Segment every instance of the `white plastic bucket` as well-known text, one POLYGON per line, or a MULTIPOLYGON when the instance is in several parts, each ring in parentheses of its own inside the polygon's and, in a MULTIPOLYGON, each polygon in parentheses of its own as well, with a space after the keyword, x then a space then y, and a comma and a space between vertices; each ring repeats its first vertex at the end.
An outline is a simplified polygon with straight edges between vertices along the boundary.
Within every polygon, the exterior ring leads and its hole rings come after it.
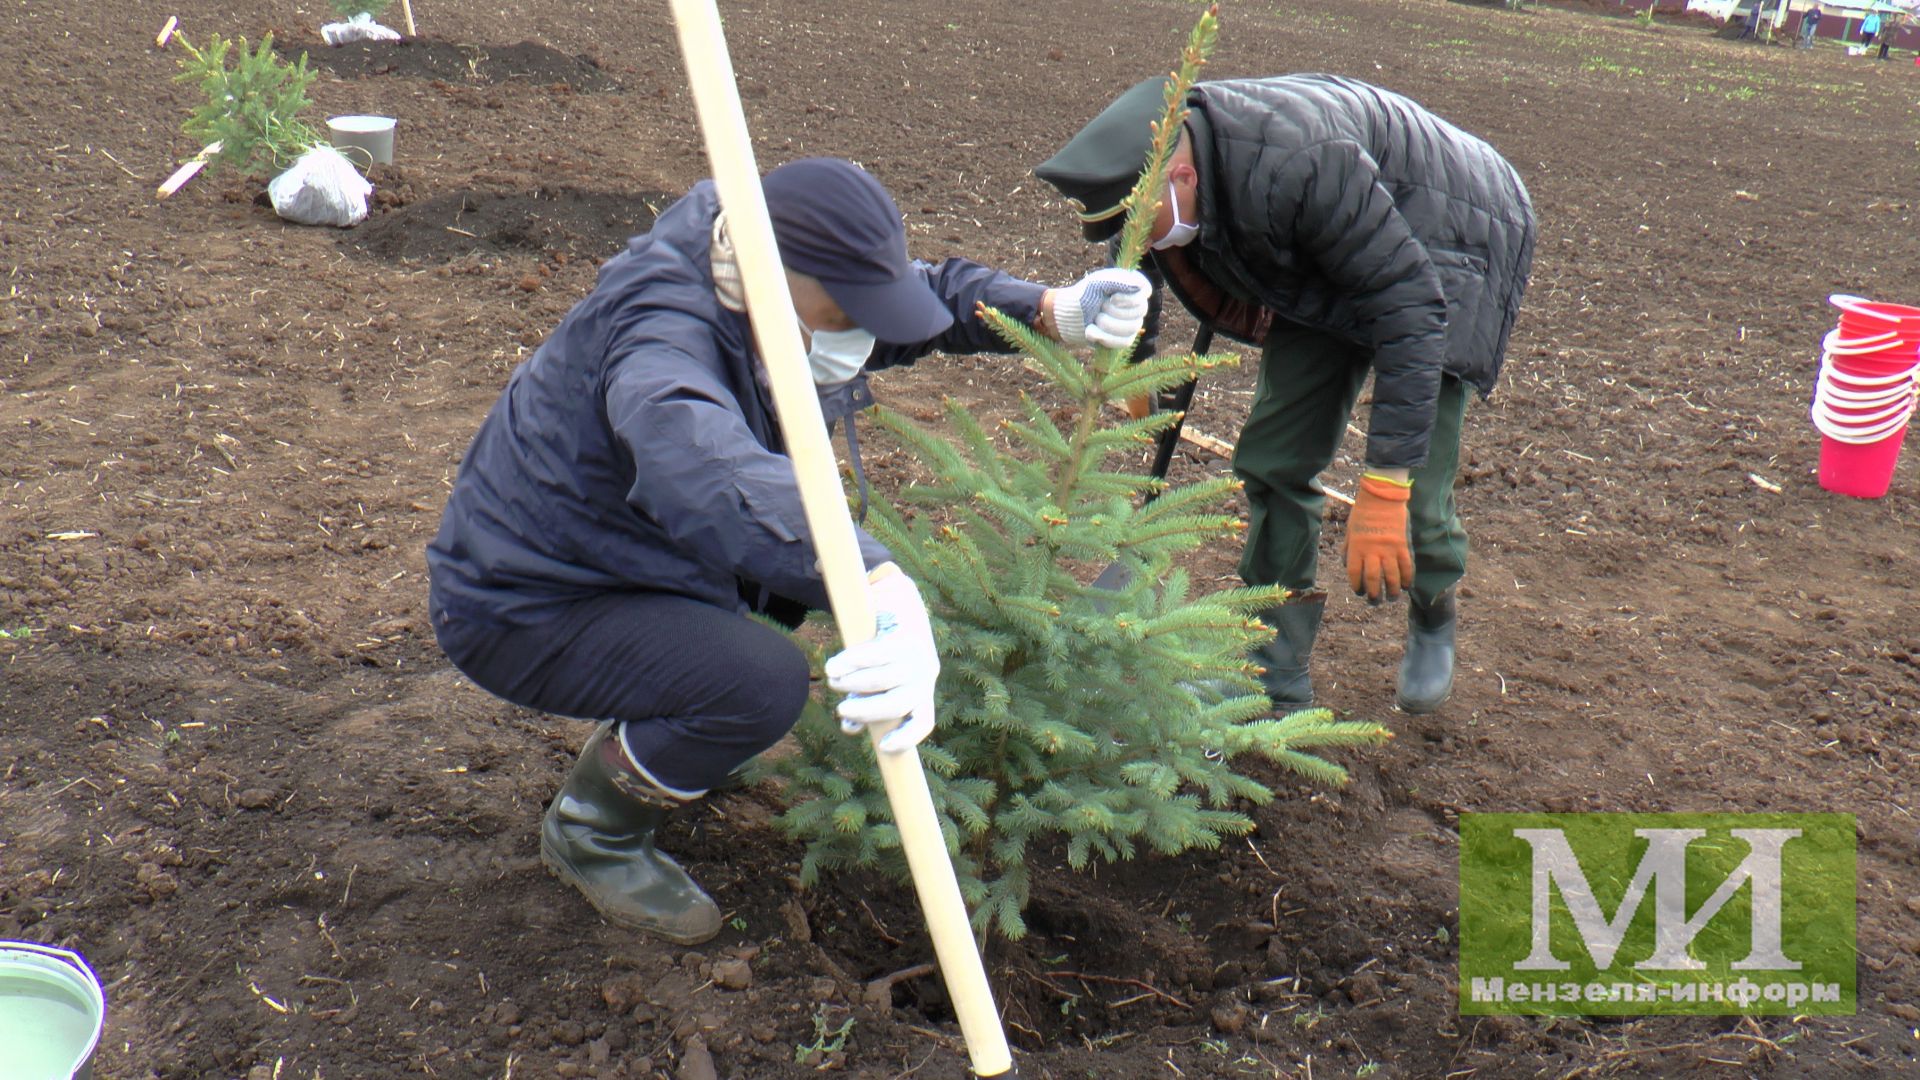
POLYGON ((0 941, 0 1076, 12 1080, 91 1080, 93 1055, 102 1033, 106 999, 99 981, 81 956, 75 953, 30 942, 0 941))
POLYGON ((343 115, 329 118, 327 122, 331 144, 357 165, 364 167, 371 163, 391 164, 393 155, 396 120, 390 117, 370 115, 343 115))

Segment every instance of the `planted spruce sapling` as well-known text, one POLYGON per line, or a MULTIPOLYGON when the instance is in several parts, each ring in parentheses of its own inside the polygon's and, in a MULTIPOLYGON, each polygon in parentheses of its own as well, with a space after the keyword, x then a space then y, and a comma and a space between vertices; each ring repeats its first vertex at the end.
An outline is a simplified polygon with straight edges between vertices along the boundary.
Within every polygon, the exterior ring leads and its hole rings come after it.
MULTIPOLYGON (((183 131, 205 147, 196 158, 209 166, 229 165, 248 173, 279 171, 267 187, 277 214, 302 224, 353 225, 366 218, 371 185, 299 115, 307 105, 306 91, 315 77, 304 54, 290 64, 275 52, 271 33, 250 49, 246 39, 229 40, 213 34, 204 50, 194 47, 182 33, 179 38, 186 53, 177 81, 195 84, 205 97, 183 125, 183 131)), ((195 162, 190 162, 159 191, 163 198, 186 181, 195 162)))
MULTIPOLYGON (((1376 724, 1337 721, 1323 708, 1276 718, 1246 656, 1273 633, 1254 616, 1284 596, 1278 588, 1238 588, 1198 596, 1174 558, 1244 528, 1221 504, 1239 488, 1230 477, 1174 486, 1116 467, 1176 420, 1168 412, 1108 425, 1108 404, 1176 387, 1203 370, 1237 361, 1232 353, 1162 356, 1131 365, 1127 349, 1098 349, 1087 361, 998 311, 985 309, 988 319, 1067 405, 1050 409, 1023 395, 1022 416, 989 431, 956 402, 945 405, 952 440, 882 408, 877 417, 933 473, 933 481, 901 492, 920 512, 909 516, 882 502, 873 506, 869 527, 919 585, 932 613, 942 658, 937 730, 920 751, 974 926, 1016 939, 1024 933, 1031 847, 1063 842, 1070 867, 1213 847, 1254 827, 1235 802, 1266 803, 1270 787, 1235 767, 1251 754, 1328 785, 1345 782, 1345 770, 1310 750, 1380 742, 1389 734, 1376 724), (1088 585, 1089 569, 1116 560, 1133 572, 1125 588, 1108 592, 1088 585)), ((802 882, 835 870, 875 867, 906 876, 897 834, 868 742, 842 737, 825 702, 815 701, 794 731, 800 752, 765 767, 786 780, 782 827, 806 842, 802 882)), ((1136 267, 1144 253, 1191 84, 1216 39, 1216 11, 1209 10, 1192 32, 1155 133, 1153 153, 1130 197, 1117 264, 1136 267)))
POLYGON ((377 19, 390 6, 391 0, 328 0, 329 6, 343 19, 350 19, 357 15, 365 15, 372 19, 377 19))
POLYGON ((183 32, 178 37, 187 54, 176 81, 197 85, 205 97, 182 126, 185 133, 204 145, 218 144, 220 148, 210 156, 210 166, 229 165, 248 172, 285 169, 324 138, 298 116, 308 103, 305 92, 315 78, 303 53, 297 61, 289 64, 274 51, 272 34, 265 35, 256 48, 249 49, 246 39, 229 40, 213 34, 204 50, 194 47, 183 32))

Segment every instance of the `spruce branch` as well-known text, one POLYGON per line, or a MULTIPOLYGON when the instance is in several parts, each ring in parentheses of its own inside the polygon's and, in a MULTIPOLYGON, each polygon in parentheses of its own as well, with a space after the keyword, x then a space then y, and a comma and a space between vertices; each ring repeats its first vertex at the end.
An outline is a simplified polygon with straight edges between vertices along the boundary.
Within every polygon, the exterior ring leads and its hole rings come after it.
POLYGON ((985 483, 997 487, 1007 486, 1008 475, 990 438, 968 410, 949 397, 944 403, 945 416, 958 434, 967 457, 979 471, 979 478, 985 483))
POLYGON ((968 487, 980 485, 981 479, 958 451, 936 435, 916 422, 894 411, 882 408, 874 410, 874 416, 881 425, 901 440, 915 456, 927 461, 942 481, 968 487))
MULTIPOLYGON (((1146 252, 1161 193, 1165 190, 1168 167, 1187 114, 1186 97, 1217 42, 1219 8, 1213 3, 1202 15, 1190 33, 1178 67, 1171 75, 1165 91, 1165 112, 1153 125, 1153 140, 1146 165, 1123 204, 1127 209, 1127 220, 1121 231, 1116 265, 1130 269, 1136 268, 1146 252)), ((1129 350, 1110 350, 1120 354, 1129 350)))
POLYGON ((988 305, 980 304, 978 313, 1006 341, 1042 369, 1041 373, 1065 391, 1070 398, 1081 398, 1088 394, 1087 373, 1084 368, 1063 345, 1047 337, 1028 325, 988 305))
POLYGON ((1229 357, 1226 361, 1202 363, 1202 357, 1190 353, 1160 357, 1138 364, 1131 364, 1108 374, 1100 382, 1101 391, 1111 400, 1172 389, 1193 380, 1199 372, 1213 368, 1237 364, 1239 358, 1233 353, 1209 354, 1214 357, 1229 357))
POLYGON ((1239 492, 1244 485, 1237 478, 1221 476, 1207 479, 1176 487, 1168 486, 1156 499, 1139 510, 1136 516, 1137 522, 1146 523, 1189 512, 1193 506, 1216 505, 1226 498, 1239 492))

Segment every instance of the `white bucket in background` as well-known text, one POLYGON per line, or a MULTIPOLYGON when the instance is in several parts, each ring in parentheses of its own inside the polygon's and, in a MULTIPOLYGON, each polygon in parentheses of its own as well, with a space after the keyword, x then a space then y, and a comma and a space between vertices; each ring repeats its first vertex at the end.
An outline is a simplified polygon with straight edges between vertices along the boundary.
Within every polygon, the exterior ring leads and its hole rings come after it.
POLYGON ((105 1009, 104 993, 97 978, 79 954, 30 942, 0 941, 0 1076, 10 1080, 91 1080, 92 1058, 102 1032, 105 1009))
POLYGON ((343 115, 329 118, 327 122, 331 144, 342 152, 355 164, 365 168, 371 163, 391 164, 393 159, 396 119, 389 117, 370 115, 343 115))

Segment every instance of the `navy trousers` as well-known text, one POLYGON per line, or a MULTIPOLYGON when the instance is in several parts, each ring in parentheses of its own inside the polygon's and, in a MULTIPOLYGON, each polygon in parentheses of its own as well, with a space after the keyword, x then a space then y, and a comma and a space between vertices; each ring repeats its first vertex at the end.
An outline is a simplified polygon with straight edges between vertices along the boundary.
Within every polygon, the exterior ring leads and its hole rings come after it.
POLYGON ((715 786, 731 769, 774 744, 797 723, 809 692, 809 667, 802 650, 778 631, 736 612, 668 593, 627 592, 606 594, 557 607, 553 619, 528 627, 460 617, 434 606, 435 633, 451 662, 479 686, 516 705, 568 717, 625 721, 626 741, 636 758, 661 783, 681 790, 703 790, 715 786))

